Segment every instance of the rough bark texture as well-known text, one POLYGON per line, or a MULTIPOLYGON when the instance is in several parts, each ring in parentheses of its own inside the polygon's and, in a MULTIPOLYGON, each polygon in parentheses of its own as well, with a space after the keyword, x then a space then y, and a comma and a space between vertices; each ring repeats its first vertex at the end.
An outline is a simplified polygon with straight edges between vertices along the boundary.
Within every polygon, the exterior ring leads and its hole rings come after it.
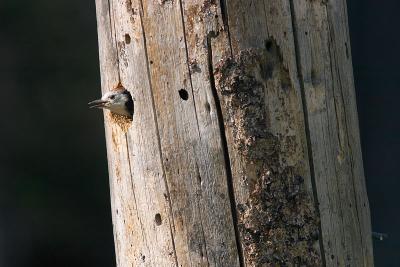
POLYGON ((345 1, 289 0, 226 0, 96 0, 98 23, 100 59, 103 93, 121 84, 130 91, 135 100, 135 113, 131 122, 105 113, 105 119, 115 243, 118 266, 283 266, 291 265, 314 266, 373 266, 369 210, 364 181, 353 80, 345 1))

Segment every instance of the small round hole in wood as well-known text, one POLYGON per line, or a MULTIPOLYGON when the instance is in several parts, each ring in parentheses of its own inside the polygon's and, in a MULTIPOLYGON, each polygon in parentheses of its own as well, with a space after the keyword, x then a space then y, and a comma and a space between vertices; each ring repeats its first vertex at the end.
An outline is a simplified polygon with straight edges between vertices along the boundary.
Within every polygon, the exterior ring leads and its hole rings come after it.
POLYGON ((160 226, 162 223, 162 219, 160 214, 158 212, 155 216, 155 221, 156 225, 160 226))
POLYGON ((211 107, 209 103, 208 102, 205 104, 205 108, 207 112, 210 112, 211 111, 211 107))
POLYGON ((188 90, 182 89, 179 90, 179 95, 181 98, 181 99, 185 100, 185 101, 189 99, 189 95, 187 91, 188 90))
POLYGON ((126 44, 130 44, 131 42, 131 38, 129 34, 125 34, 125 42, 126 44))
POLYGON ((267 51, 271 51, 273 44, 274 43, 270 40, 267 40, 266 43, 266 47, 267 51))

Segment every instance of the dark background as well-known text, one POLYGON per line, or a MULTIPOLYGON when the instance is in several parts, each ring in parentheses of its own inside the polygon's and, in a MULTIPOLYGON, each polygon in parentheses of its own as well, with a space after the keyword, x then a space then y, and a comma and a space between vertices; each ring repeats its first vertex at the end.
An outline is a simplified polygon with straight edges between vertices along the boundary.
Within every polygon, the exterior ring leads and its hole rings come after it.
MULTIPOLYGON (((105 267, 115 266, 109 198, 107 166, 102 113, 89 111, 86 106, 87 101, 99 96, 100 89, 95 10, 94 1, 71 0, 65 1, 41 0, 29 1, 1 0, 0 5, 0 232, 0 267, 92 266, 105 267)), ((349 17, 354 68, 364 161, 374 231, 389 233, 389 239, 381 242, 374 240, 375 266, 400 266, 400 213, 397 208, 400 183, 398 170, 400 145, 399 138, 399 103, 400 68, 399 1, 348 0, 349 17)))

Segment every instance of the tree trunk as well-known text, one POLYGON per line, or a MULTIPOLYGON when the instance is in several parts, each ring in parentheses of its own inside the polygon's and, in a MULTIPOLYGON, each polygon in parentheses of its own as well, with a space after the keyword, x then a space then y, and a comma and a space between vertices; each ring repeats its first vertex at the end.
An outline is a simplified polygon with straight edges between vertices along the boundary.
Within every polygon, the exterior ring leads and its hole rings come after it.
POLYGON ((132 122, 118 120, 106 111, 105 120, 117 266, 278 266, 295 265, 318 266, 373 266, 369 208, 364 179, 356 107, 345 0, 248 0, 96 0, 102 84, 103 93, 121 84, 130 91, 135 100, 135 111, 132 122))

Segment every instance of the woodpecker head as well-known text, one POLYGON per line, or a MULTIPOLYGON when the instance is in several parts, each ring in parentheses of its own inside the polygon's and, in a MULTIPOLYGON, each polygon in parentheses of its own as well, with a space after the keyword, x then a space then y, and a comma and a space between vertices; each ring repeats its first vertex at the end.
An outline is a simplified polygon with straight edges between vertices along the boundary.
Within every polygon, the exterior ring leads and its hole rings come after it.
POLYGON ((125 116, 132 118, 134 105, 133 102, 132 97, 129 91, 122 87, 106 93, 102 97, 102 98, 88 103, 89 107, 92 108, 108 109, 113 113, 125 116))

